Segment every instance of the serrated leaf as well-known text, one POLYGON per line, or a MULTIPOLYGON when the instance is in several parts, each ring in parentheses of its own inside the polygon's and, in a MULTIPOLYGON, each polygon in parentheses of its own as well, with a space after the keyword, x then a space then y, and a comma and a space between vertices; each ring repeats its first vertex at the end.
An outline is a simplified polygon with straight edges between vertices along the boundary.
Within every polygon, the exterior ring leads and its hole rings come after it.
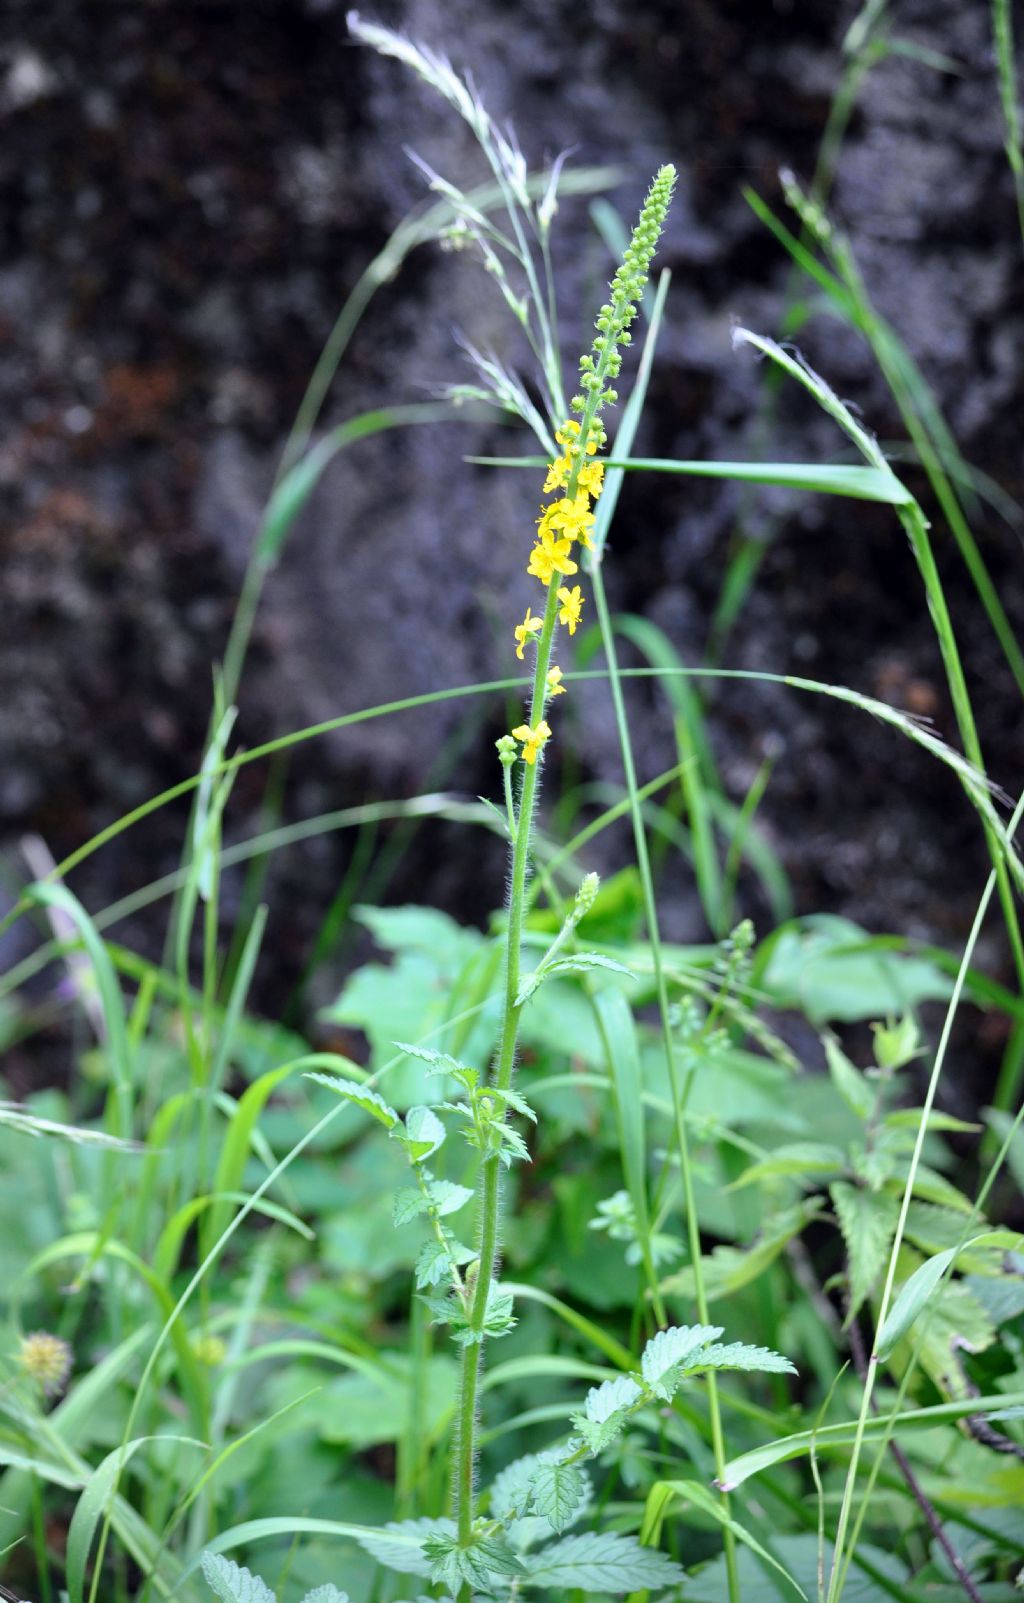
MULTIPOLYGON (((926 1164, 919 1163, 914 1184, 914 1197, 926 1201, 949 1207, 969 1216, 974 1212, 974 1204, 970 1199, 942 1175, 926 1164)), ((899 1178, 902 1183, 903 1177, 901 1172, 899 1178)))
MULTIPOLYGON (((910 1204, 905 1225, 905 1237, 926 1255, 952 1248, 959 1248, 963 1238, 965 1221, 962 1213, 934 1204, 915 1201, 910 1204)), ((984 1247, 963 1248, 960 1255, 960 1269, 966 1272, 997 1274, 1002 1270, 1004 1252, 1014 1249, 1015 1239, 1013 1232, 987 1232, 988 1241, 984 1247)))
POLYGON ((868 1120, 875 1106, 876 1093, 870 1082, 843 1052, 835 1036, 826 1033, 822 1039, 829 1071, 836 1090, 853 1113, 861 1120, 868 1120))
POLYGON ((504 1125, 500 1127, 501 1147, 498 1155, 504 1166, 509 1168, 513 1160, 529 1161, 529 1150, 522 1136, 511 1125, 504 1125))
POLYGON ((470 1188, 444 1180, 432 1180, 428 1187, 431 1202, 439 1216, 447 1216, 460 1210, 474 1195, 474 1191, 470 1188))
POLYGON ((404 1128, 396 1128, 395 1135, 405 1147, 412 1162, 420 1163, 437 1151, 444 1141, 446 1133, 443 1124, 431 1108, 424 1106, 410 1108, 405 1117, 404 1128))
POLYGON ((596 970, 604 970, 621 974, 629 978, 635 978, 635 974, 629 967, 605 954, 594 951, 584 951, 557 958, 545 967, 545 975, 554 975, 572 973, 584 973, 596 970))
POLYGON ((525 1562, 529 1572, 529 1586, 620 1594, 636 1590, 677 1585, 686 1578, 682 1568, 658 1550, 641 1546, 635 1538, 611 1533, 592 1532, 564 1538, 538 1553, 526 1555, 525 1562))
POLYGON ((402 1188, 394 1195, 393 1208, 393 1221, 396 1226, 401 1226, 428 1209, 428 1199, 418 1188, 402 1188))
POLYGON ((479 1537, 463 1547, 456 1536, 437 1534, 428 1537, 424 1543, 424 1553, 431 1565, 431 1579, 436 1583, 445 1585, 456 1591, 466 1582, 474 1590, 492 1591, 495 1577, 525 1575, 525 1565, 504 1543, 492 1538, 479 1537))
POLYGON ((393 1045, 401 1052, 426 1063, 436 1072, 450 1074, 465 1084, 476 1084, 479 1080, 479 1071, 444 1052, 396 1040, 393 1045))
POLYGON ((849 1261, 849 1306, 844 1328, 848 1326, 871 1293, 888 1260, 899 1212, 897 1200, 885 1192, 871 1192, 838 1180, 829 1189, 838 1218, 849 1261))
MULTIPOLYGON (((505 1290, 499 1282, 492 1282, 488 1290, 484 1321, 483 1335, 494 1338, 500 1337, 510 1332, 517 1322, 513 1315, 514 1301, 513 1293, 505 1290)), ((465 1344, 472 1344, 471 1340, 465 1344)))
POLYGON ((641 1371, 644 1381, 656 1395, 666 1400, 670 1399, 683 1372, 691 1360, 724 1333, 722 1327, 698 1326, 671 1327, 658 1332, 647 1344, 641 1356, 641 1371))
POLYGON ((478 1254, 452 1237, 444 1244, 435 1240, 425 1243, 418 1257, 415 1270, 416 1288, 422 1289, 439 1284, 448 1274, 452 1265, 463 1265, 474 1260, 478 1254))
POLYGON ((632 1376, 621 1375, 589 1390, 584 1405, 585 1417, 596 1423, 602 1423, 621 1411, 632 1407, 642 1394, 640 1387, 632 1376))
POLYGON ((528 1503, 531 1483, 535 1471, 542 1458, 541 1454, 531 1453, 514 1460, 497 1474, 490 1490, 490 1514, 496 1519, 505 1523, 523 1514, 528 1503))
POLYGON ((332 1584, 328 1583, 317 1587, 307 1593, 301 1603, 349 1603, 348 1594, 340 1591, 332 1584))
POLYGON ((524 976, 515 1003, 517 1008, 523 1006, 548 977, 603 970, 619 973, 629 978, 635 978, 633 971, 615 959, 599 952, 586 951, 559 957, 524 976))
POLYGON ((204 1552, 201 1559, 201 1565, 204 1577, 215 1595, 225 1603, 276 1603, 275 1595, 262 1579, 219 1554, 204 1552))
POLYGON ((354 1082, 347 1081, 333 1075, 317 1072, 311 1072, 303 1076, 324 1086, 359 1107, 381 1123, 390 1130, 399 1124, 399 1114, 372 1089, 354 1082))
POLYGON ((537 1115, 527 1101, 517 1092, 511 1089, 501 1090, 492 1086, 487 1094, 498 1099, 535 1124, 537 1123, 537 1115))
POLYGON ((545 1518, 556 1532, 560 1533, 571 1525, 588 1496, 588 1483, 583 1471, 577 1466, 554 1461, 540 1463, 530 1482, 533 1511, 545 1518))
POLYGON ((364 1550, 379 1563, 396 1572, 430 1578, 431 1566, 423 1551, 423 1544, 431 1535, 456 1536, 455 1522, 449 1518, 436 1519, 422 1518, 389 1523, 371 1532, 360 1533, 355 1539, 364 1550))
POLYGON ((691 1368, 691 1373, 709 1369, 720 1370, 725 1369, 769 1373, 797 1373, 796 1367, 787 1357, 767 1348, 740 1343, 713 1345, 705 1349, 691 1368))
POLYGON ((634 1406, 644 1396, 641 1388, 631 1376, 623 1375, 589 1390, 583 1410, 572 1415, 572 1424, 593 1454, 598 1454, 611 1443, 624 1427, 634 1406))
POLYGON ((955 1281, 942 1285, 918 1336, 919 1356, 922 1367, 941 1392, 961 1395, 963 1389, 961 1366, 956 1355, 961 1352, 980 1353, 992 1345, 996 1335, 995 1326, 988 1312, 963 1281, 955 1281))

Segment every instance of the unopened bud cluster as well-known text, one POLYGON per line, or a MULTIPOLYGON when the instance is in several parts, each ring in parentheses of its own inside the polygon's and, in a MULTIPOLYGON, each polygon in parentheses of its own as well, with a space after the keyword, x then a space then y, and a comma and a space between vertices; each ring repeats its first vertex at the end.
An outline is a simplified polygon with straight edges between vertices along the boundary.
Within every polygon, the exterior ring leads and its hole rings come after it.
MULTIPOLYGON (((643 293, 650 267, 671 199, 676 177, 675 167, 669 164, 660 169, 653 181, 623 260, 610 285, 610 300, 602 306, 596 320, 597 331, 590 354, 583 355, 580 362, 581 393, 572 399, 572 410, 582 413, 595 398, 598 406, 615 403, 618 393, 607 384, 607 380, 617 378, 623 360, 618 348, 630 344, 629 326, 636 314, 638 301, 643 293)), ((597 437, 599 448, 604 442, 604 429, 595 418, 590 437, 597 437)))

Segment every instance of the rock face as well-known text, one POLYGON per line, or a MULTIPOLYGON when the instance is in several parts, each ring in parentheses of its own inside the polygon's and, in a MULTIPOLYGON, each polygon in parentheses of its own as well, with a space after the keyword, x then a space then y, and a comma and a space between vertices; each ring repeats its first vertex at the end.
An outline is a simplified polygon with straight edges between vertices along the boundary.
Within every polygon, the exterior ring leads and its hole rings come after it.
MULTIPOLYGON (((467 131, 401 67, 350 45, 340 4, 165 0, 134 6, 11 3, 0 68, 1 164, 7 219, 0 264, 4 637, 0 652, 0 824, 9 839, 38 830, 58 856, 144 797, 195 770, 208 713, 210 681, 287 427, 345 292, 424 189, 403 145, 461 182, 481 176, 467 131)), ((766 415, 762 371, 729 347, 732 319, 776 335, 793 285, 785 259, 740 194, 748 184, 778 207, 780 166, 811 176, 854 11, 762 0, 501 5, 489 0, 413 0, 376 11, 470 69, 493 115, 513 122, 534 165, 572 145, 574 164, 617 163, 624 175, 613 202, 629 218, 659 162, 674 159, 682 179, 661 259, 674 278, 640 449, 657 456, 841 460, 842 440, 801 396, 784 392, 766 415)), ((249 743, 368 704, 509 672, 512 617, 529 593, 523 570, 538 484, 463 464, 462 455, 521 449, 509 430, 452 424, 388 435, 344 454, 323 479, 267 588, 241 698, 240 735, 249 743)), ((1023 501, 1019 425, 1024 368, 1021 248, 1003 145, 986 8, 965 0, 905 0, 893 8, 893 51, 865 77, 838 162, 833 199, 875 303, 908 343, 974 468, 1023 501)), ((627 485, 606 572, 613 605, 656 621, 686 662, 698 663, 737 532, 766 542, 755 586, 724 648, 724 663, 848 684, 953 725, 917 573, 893 517, 867 504, 650 478, 627 485)), ((969 807, 926 759, 860 714, 776 688, 733 683, 706 690, 712 737, 729 793, 739 800, 766 754, 776 765, 761 816, 794 880, 799 908, 842 910, 875 926, 952 939, 968 917, 986 862, 969 807)), ((374 298, 333 387, 323 421, 335 424, 377 404, 412 401, 465 373, 453 333, 520 361, 502 302, 476 263, 425 248, 374 298)), ((497 786, 489 749, 504 709, 482 702, 457 762, 445 755, 465 708, 364 724, 294 755, 284 791, 288 817, 447 783, 471 795, 497 786)), ((933 530, 994 774, 1011 791, 1023 781, 1015 689, 943 521, 933 530)), ((440 829, 403 857, 393 892, 480 915, 501 891, 501 856, 440 829)), ((800 333, 801 348, 885 442, 903 437, 897 412, 862 342, 818 308, 800 333)), ((275 962, 297 967, 348 856, 345 843, 323 842, 280 867, 275 962)), ((174 865, 184 815, 163 813, 81 869, 76 885, 94 908, 174 865)), ((579 201, 561 211, 557 262, 567 362, 573 365, 609 263, 579 201)), ((1024 607, 1019 535, 982 497, 974 529, 1013 622, 1024 607)), ((584 772, 613 784, 619 772, 603 692, 590 686, 571 705, 584 772)), ((652 774, 674 760, 664 696, 644 690, 633 698, 640 762, 652 774)), ((250 768, 238 782, 230 826, 240 836, 257 826, 264 776, 250 768)), ((681 867, 667 893, 675 933, 701 932, 681 867)))

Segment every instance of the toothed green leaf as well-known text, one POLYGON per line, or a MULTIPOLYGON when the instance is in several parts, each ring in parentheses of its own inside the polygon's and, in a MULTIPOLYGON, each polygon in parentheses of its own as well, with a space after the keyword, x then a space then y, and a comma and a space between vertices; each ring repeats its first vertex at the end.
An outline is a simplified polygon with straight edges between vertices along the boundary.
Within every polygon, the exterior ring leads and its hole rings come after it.
POLYGON ((399 1114, 370 1088, 332 1075, 312 1071, 304 1077, 324 1086, 368 1113, 390 1130, 399 1124, 399 1114))
POLYGON ((525 1555, 525 1562, 529 1570, 528 1586, 562 1590, 573 1589, 589 1592, 620 1594, 640 1590, 678 1585, 686 1578, 680 1566, 656 1549, 642 1546, 635 1538, 611 1533, 592 1532, 563 1538, 538 1553, 525 1555))
POLYGON ((201 1565, 204 1577, 215 1595, 225 1603, 276 1603, 275 1595, 262 1579, 219 1554, 204 1552, 201 1559, 201 1565))
POLYGON ((698 1326, 673 1327, 659 1332, 647 1343, 641 1358, 641 1370, 644 1381, 656 1395, 666 1400, 670 1399, 683 1373, 691 1362, 723 1333, 722 1327, 698 1326))
POLYGON ((558 1534, 570 1526, 588 1496, 588 1483, 584 1472, 577 1466, 554 1461, 540 1463, 530 1482, 532 1510, 545 1518, 558 1534))
POLYGON ((837 1180, 829 1189, 840 1225, 849 1260, 849 1304, 846 1321, 847 1326, 870 1295, 888 1260, 899 1212, 898 1200, 885 1192, 873 1192, 837 1180))

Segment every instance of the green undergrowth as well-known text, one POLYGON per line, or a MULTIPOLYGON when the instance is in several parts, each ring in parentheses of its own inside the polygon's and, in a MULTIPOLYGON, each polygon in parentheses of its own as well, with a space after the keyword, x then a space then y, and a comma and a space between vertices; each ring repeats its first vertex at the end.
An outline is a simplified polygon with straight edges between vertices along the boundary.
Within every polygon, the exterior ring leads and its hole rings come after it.
MULTIPOLYGON (((52 866, 38 857, 4 926, 31 919, 37 946, 0 980, 0 1031, 22 1054, 60 1025, 68 1074, 23 1101, 1 1100, 0 1555, 15 1593, 39 1603, 393 1603, 541 1599, 758 1603, 767 1598, 1010 1602, 1024 1570, 1023 953, 1017 820, 988 772, 941 574, 962 560, 1010 676, 1024 690, 1024 661, 974 532, 987 498, 1012 523, 1019 511, 966 465, 898 334, 881 319, 826 203, 845 128, 866 75, 900 45, 884 5, 870 0, 847 37, 845 70, 810 188, 786 180, 790 221, 748 198, 794 266, 781 337, 737 328, 735 360, 761 360, 763 461, 652 460, 633 451, 671 294, 656 257, 675 169, 661 168, 632 234, 604 199, 592 211, 614 276, 570 396, 561 327, 550 256, 559 203, 609 187, 607 170, 534 172, 445 58, 353 16, 352 36, 408 68, 472 130, 482 155, 481 183, 468 194, 428 171, 433 199, 403 222, 342 308, 284 451, 215 686, 202 765, 52 866), (518 424, 515 446, 464 469, 532 473, 550 500, 522 554, 534 601, 480 681, 356 710, 243 750, 234 730, 258 602, 309 498, 339 454, 372 435, 455 417, 518 424), (767 486, 874 503, 913 552, 953 710, 954 741, 853 687, 723 666, 763 553, 738 525, 703 661, 690 663, 649 619, 613 613, 603 585, 610 530, 632 475, 733 480, 742 510, 767 486), (949 949, 799 907, 781 840, 761 824, 771 762, 737 796, 722 779, 710 693, 724 680, 759 683, 880 724, 879 741, 908 742, 949 777, 991 860, 971 928, 949 949), (480 258, 522 343, 527 375, 475 351, 473 381, 318 432, 319 413, 364 311, 413 250, 438 241, 480 258), (455 702, 468 722, 436 756, 425 792, 286 822, 284 753, 367 720, 455 702), (297 986, 277 1019, 253 1005, 254 976, 277 938, 262 892, 280 852, 328 833, 348 848, 297 986), (864 422, 787 341, 823 303, 868 342, 907 430, 908 448, 890 460, 864 422), (508 895, 496 873, 489 917, 472 926, 389 892, 425 822, 444 821, 474 863, 509 851, 508 895), (181 868, 103 910, 82 905, 74 870, 158 810, 187 797, 181 868), (835 462, 771 461, 776 398, 798 385, 834 424, 835 462), (620 757, 621 781, 597 786, 564 713, 583 692, 606 696, 605 739, 620 757), (673 736, 649 777, 634 759, 637 679, 665 700, 673 736), (266 829, 243 841, 232 826, 232 789, 241 767, 267 764, 266 829), (464 742, 507 716, 488 797, 459 783, 464 742), (707 935, 685 945, 662 934, 659 905, 692 885, 707 935), (983 1039, 1003 1047, 990 1098, 947 1074, 954 1029, 968 1083, 983 1039), (123 921, 147 908, 165 914, 163 956, 149 958, 117 938, 123 921)), ((992 8, 1010 172, 1019 197, 1020 162, 1009 7, 992 8)))

